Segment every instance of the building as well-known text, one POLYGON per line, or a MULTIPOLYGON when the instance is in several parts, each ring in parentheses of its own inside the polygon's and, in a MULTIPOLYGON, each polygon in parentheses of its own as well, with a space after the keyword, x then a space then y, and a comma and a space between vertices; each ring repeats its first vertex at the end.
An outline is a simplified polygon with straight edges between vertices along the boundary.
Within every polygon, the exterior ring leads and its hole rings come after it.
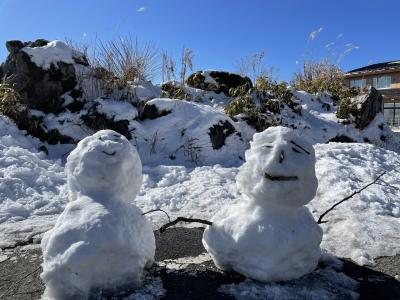
POLYGON ((383 110, 386 121, 387 120, 388 124, 394 127, 400 127, 400 60, 396 61, 393 61, 369 65, 364 67, 352 70, 345 74, 346 84, 350 87, 356 87, 363 88, 372 86, 379 90, 383 98, 383 110))

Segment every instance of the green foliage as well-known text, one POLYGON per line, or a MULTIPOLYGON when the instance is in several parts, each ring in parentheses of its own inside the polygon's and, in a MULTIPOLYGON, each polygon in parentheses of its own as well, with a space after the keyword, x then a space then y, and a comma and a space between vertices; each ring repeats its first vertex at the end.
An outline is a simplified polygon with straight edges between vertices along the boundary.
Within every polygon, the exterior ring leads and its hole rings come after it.
POLYGON ((285 82, 277 83, 264 76, 260 76, 256 82, 255 87, 251 88, 248 84, 243 85, 236 88, 231 88, 229 91, 230 96, 234 98, 228 106, 226 106, 225 111, 229 116, 234 117, 240 114, 243 114, 246 121, 258 131, 262 131, 272 125, 276 125, 274 116, 272 115, 280 113, 280 109, 284 107, 284 103, 295 112, 300 114, 301 108, 293 98, 293 94, 289 91, 285 82))
POLYGON ((355 113, 354 109, 351 104, 351 98, 352 98, 358 95, 363 91, 357 88, 351 88, 346 90, 342 92, 340 103, 336 113, 336 116, 340 119, 348 119, 352 113, 355 113))
POLYGON ((7 83, 0 83, 0 113, 1 113, 13 119, 20 115, 23 107, 20 103, 20 96, 15 90, 11 84, 7 83))
POLYGON ((161 98, 167 98, 185 100, 190 101, 192 100, 192 96, 190 94, 186 93, 184 89, 181 85, 174 82, 166 82, 161 85, 162 92, 161 94, 161 98))
POLYGON ((242 97, 250 94, 252 89, 249 83, 246 83, 242 85, 235 88, 230 88, 229 91, 229 95, 232 97, 242 97))
POLYGON ((350 115, 351 105, 351 103, 350 98, 346 98, 341 101, 336 113, 336 116, 340 119, 348 119, 350 115))

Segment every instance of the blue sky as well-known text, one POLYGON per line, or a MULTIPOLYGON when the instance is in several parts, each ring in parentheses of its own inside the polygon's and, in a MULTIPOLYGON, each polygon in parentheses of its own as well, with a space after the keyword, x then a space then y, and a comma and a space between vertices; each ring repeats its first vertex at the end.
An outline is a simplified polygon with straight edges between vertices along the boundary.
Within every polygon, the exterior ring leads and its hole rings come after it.
POLYGON ((191 48, 194 53, 194 69, 217 69, 235 71, 237 63, 240 59, 261 51, 265 52, 265 65, 277 68, 277 79, 290 81, 293 73, 299 69, 304 59, 319 59, 330 56, 336 59, 347 50, 340 62, 341 67, 346 70, 372 63, 400 59, 400 27, 398 23, 398 11, 400 11, 400 1, 333 0, 329 1, 315 0, 281 0, 277 1, 261 0, 204 0, 200 1, 178 0, 36 0, 0 0, 0 61, 4 60, 7 54, 4 44, 9 39, 32 40, 37 38, 56 39, 91 40, 96 36, 100 39, 105 40, 128 35, 138 38, 139 42, 152 42, 160 49, 167 50, 173 57, 178 57, 183 46, 191 48))

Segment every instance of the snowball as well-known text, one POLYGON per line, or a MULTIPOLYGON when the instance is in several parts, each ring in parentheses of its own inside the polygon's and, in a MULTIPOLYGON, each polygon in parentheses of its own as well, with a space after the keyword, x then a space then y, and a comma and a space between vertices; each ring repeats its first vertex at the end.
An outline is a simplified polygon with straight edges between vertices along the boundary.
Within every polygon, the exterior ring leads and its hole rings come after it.
POLYGON ((317 186, 317 180, 315 176, 315 158, 313 148, 296 135, 292 130, 286 128, 274 127, 254 136, 254 140, 251 144, 251 149, 246 152, 246 162, 242 167, 237 177, 238 188, 243 192, 244 201, 220 211, 213 219, 213 224, 207 227, 203 236, 203 245, 211 255, 216 265, 220 268, 227 271, 233 270, 253 279, 264 281, 273 281, 288 280, 300 277, 314 270, 321 254, 320 245, 322 238, 322 230, 317 224, 309 211, 303 204, 308 203, 315 194, 317 186))
POLYGON ((242 167, 237 177, 238 190, 249 197, 256 204, 262 205, 267 202, 285 206, 301 206, 306 204, 312 200, 315 195, 318 186, 318 182, 315 173, 315 153, 312 145, 307 142, 303 139, 294 131, 285 127, 271 127, 263 132, 255 134, 250 149, 245 152, 246 162, 242 167))
POLYGON ((142 183, 142 167, 139 155, 136 150, 125 137, 111 130, 102 130, 82 140, 75 149, 69 156, 66 166, 69 190, 71 194, 71 200, 76 200, 79 194, 87 195, 100 202, 113 198, 123 201, 131 201, 136 197, 142 183))
POLYGON ((43 272, 41 276, 46 285, 45 297, 53 299, 87 299, 92 292, 100 290, 115 291, 142 284, 143 268, 150 266, 154 262, 155 241, 151 223, 143 216, 141 210, 129 202, 133 200, 140 187, 142 179, 140 159, 136 151, 124 137, 112 130, 103 130, 82 140, 68 158, 66 168, 70 201, 52 229, 45 234, 42 240, 43 260, 43 272))

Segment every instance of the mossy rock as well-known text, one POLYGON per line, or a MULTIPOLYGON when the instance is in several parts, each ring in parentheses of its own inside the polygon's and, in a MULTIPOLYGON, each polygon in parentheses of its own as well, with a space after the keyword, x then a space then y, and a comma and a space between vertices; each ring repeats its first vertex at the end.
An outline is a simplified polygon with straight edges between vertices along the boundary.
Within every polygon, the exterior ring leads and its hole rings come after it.
POLYGON ((229 96, 229 90, 232 88, 236 88, 243 85, 248 85, 250 89, 254 86, 251 81, 248 77, 244 77, 238 74, 228 72, 220 71, 199 71, 190 75, 186 81, 186 84, 192 87, 208 91, 212 91, 218 93, 222 92, 227 96, 229 96), (214 82, 207 82, 206 77, 207 76, 211 77, 214 82))

